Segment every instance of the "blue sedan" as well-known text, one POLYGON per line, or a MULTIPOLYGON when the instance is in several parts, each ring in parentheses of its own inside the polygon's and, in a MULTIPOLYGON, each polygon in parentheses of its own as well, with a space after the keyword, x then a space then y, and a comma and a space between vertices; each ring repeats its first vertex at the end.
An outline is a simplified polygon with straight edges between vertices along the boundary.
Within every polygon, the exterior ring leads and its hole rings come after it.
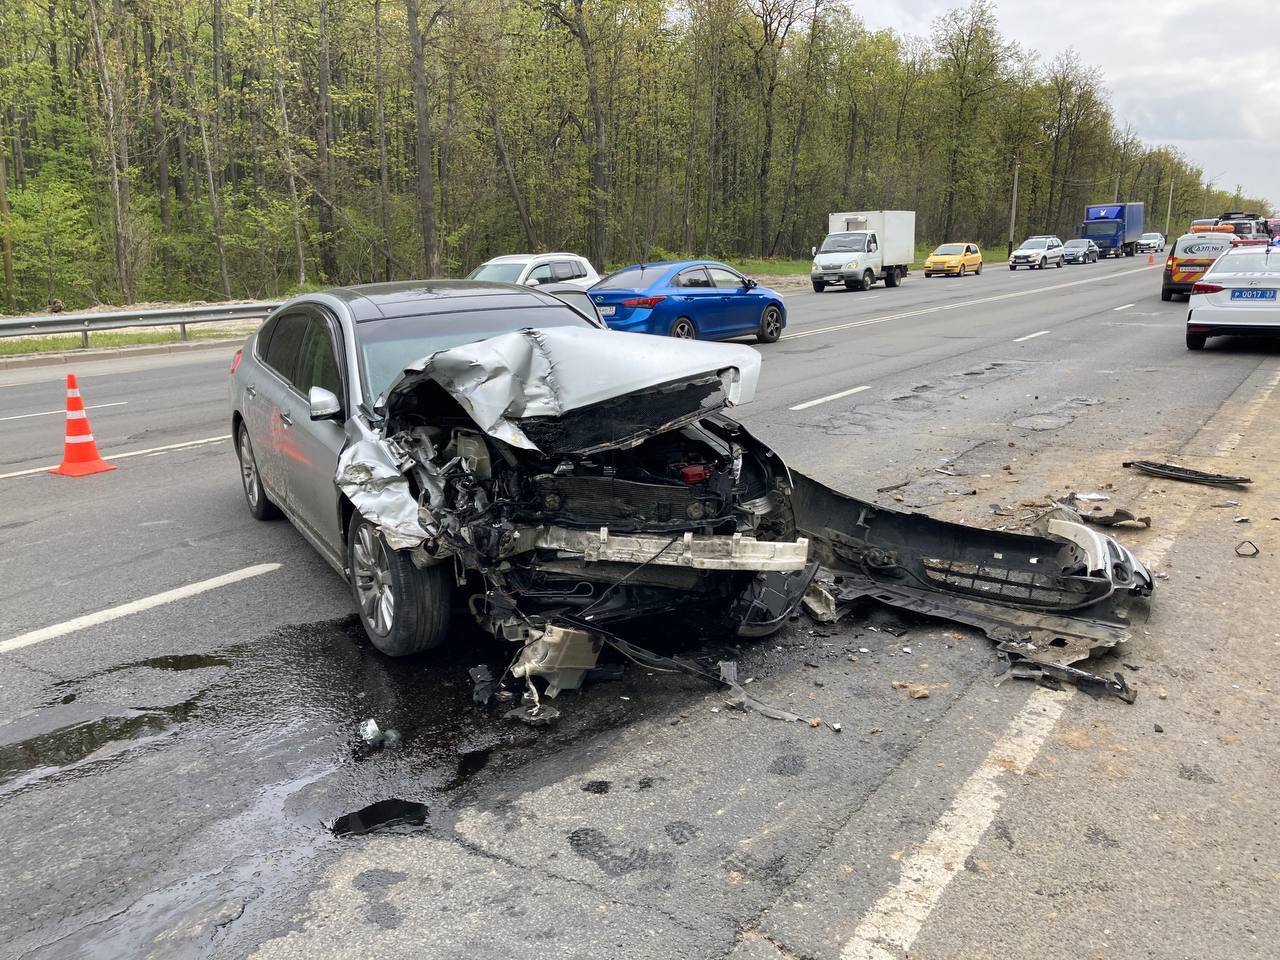
POLYGON ((611 329, 692 339, 720 340, 754 335, 761 344, 777 342, 787 322, 783 298, 773 290, 762 287, 722 263, 711 261, 683 261, 634 265, 618 270, 592 286, 588 291, 602 319, 611 329))

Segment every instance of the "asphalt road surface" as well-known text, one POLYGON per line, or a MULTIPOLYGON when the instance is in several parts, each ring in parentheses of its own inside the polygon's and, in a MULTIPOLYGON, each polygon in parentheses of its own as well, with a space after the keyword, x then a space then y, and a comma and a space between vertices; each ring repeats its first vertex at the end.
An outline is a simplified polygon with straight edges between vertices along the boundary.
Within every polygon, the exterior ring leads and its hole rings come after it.
POLYGON ((1134 259, 1039 272, 993 270, 961 279, 909 277, 901 289, 788 295, 789 329, 765 355, 759 399, 735 412, 795 467, 861 496, 986 526, 1016 526, 1051 494, 1096 490, 1152 519, 1152 527, 1116 533, 1160 574, 1156 595, 1130 643, 1092 668, 1122 674, 1140 691, 1133 706, 996 678, 993 646, 974 631, 875 612, 827 627, 799 618, 774 639, 737 645, 669 625, 644 643, 697 656, 736 658, 758 697, 841 723, 840 734, 728 709, 717 689, 630 665, 622 678, 561 696, 556 726, 530 730, 470 702, 469 665, 505 662, 506 650, 463 629, 442 654, 392 663, 363 643, 346 587, 286 522, 257 523, 247 515, 228 439, 227 374, 234 347, 74 363, 98 447, 119 469, 82 480, 47 475, 61 452, 64 369, 53 366, 0 371, 0 890, 0 957, 839 958, 1270 958, 1280 937, 1277 907, 1276 565, 1280 344, 1218 340, 1197 354, 1183 347, 1184 305, 1159 301, 1159 267, 1134 259), (1132 458, 1175 460, 1254 477, 1244 491, 1154 481, 1120 467, 1132 458), (414 804, 422 825, 337 837, 346 816, 385 800, 414 804), (365 751, 355 730, 369 716, 403 734, 399 750, 365 751), (1256 559, 1235 556, 1245 537, 1262 550, 1256 559), (929 689, 916 700, 893 681, 929 689))

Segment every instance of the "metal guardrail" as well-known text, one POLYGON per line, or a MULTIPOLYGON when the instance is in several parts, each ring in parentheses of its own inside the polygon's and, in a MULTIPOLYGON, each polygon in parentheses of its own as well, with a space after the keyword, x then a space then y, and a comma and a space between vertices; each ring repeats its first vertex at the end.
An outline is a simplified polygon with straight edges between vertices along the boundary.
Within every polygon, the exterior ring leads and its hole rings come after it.
POLYGON ((173 308, 52 314, 15 317, 0 317, 0 337, 31 336, 71 333, 81 333, 81 346, 88 347, 88 333, 136 327, 179 326, 181 339, 187 339, 187 324, 262 319, 285 301, 265 301, 252 303, 214 304, 173 308))

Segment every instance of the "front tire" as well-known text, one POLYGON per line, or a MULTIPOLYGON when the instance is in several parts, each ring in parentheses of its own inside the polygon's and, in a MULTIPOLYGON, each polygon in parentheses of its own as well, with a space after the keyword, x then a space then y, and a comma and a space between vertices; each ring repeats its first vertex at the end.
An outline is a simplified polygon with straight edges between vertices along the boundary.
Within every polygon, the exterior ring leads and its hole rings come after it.
POLYGON ((826 286, 825 282, 819 281, 812 281, 812 288, 815 293, 820 293, 824 292, 826 286))
POLYGON ((1207 339, 1206 335, 1200 334, 1196 334, 1186 333, 1186 345, 1188 350, 1200 350, 1204 349, 1207 339))
POLYGON ((354 512, 348 527, 347 556, 352 593, 362 624, 373 646, 385 655, 397 657, 420 653, 438 646, 446 638, 451 610, 451 592, 447 565, 436 565, 420 569, 413 564, 408 551, 391 549, 378 529, 358 512, 354 512))
POLYGON ((681 317, 676 320, 673 324, 669 336, 679 339, 694 340, 698 339, 697 331, 695 326, 689 318, 681 317))
POLYGON ((961 264, 960 269, 959 267, 958 277, 962 278, 966 276, 967 273, 965 264, 961 264))
POLYGON ((783 326, 783 320, 780 309, 771 303, 763 312, 757 336, 757 343, 769 344, 777 342, 781 335, 783 326))
POLYGON ((875 274, 869 269, 863 273, 858 289, 863 290, 868 290, 872 288, 875 282, 875 274))
POLYGON ((280 510, 268 497, 263 486, 246 424, 241 423, 238 431, 237 442, 237 455, 239 460, 243 487, 249 511, 254 518, 261 521, 267 521, 280 517, 280 510))
POLYGON ((1011 264, 1009 267, 1010 272, 1017 270, 1016 266, 1011 264))
POLYGON ((1047 262, 1046 258, 1042 257, 1039 262, 1038 269, 1042 270, 1046 268, 1047 262))

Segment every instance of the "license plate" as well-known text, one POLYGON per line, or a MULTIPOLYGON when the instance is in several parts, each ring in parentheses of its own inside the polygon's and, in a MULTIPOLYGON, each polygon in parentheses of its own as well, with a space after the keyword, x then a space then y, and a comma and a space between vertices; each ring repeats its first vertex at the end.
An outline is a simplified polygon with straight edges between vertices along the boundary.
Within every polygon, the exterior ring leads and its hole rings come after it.
POLYGON ((838 274, 830 274, 826 276, 826 280, 833 282, 837 282, 841 280, 841 275, 837 273, 838 274))
POLYGON ((613 316, 615 313, 615 306, 599 306, 598 309, 601 316, 604 317, 613 316))
POLYGON ((1278 298, 1276 289, 1235 289, 1231 291, 1230 300, 1249 300, 1274 301, 1278 298))

